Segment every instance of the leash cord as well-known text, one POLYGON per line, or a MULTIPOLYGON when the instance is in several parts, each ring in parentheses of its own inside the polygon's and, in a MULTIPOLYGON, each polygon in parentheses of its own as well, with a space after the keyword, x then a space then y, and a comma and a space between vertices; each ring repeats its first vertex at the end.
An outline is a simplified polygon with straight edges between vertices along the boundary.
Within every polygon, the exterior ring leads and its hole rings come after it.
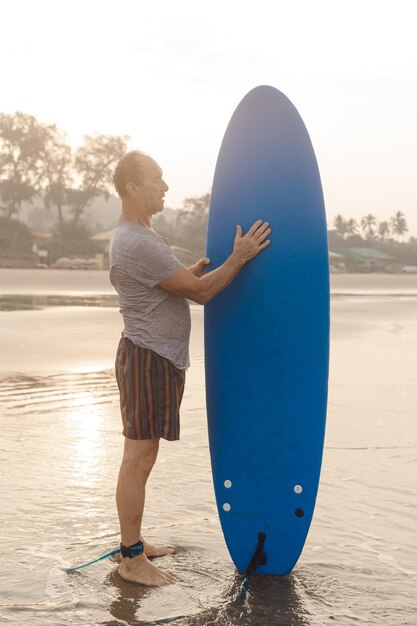
POLYGON ((86 563, 82 565, 70 568, 65 568, 66 573, 67 572, 71 572, 79 570, 88 566, 91 565, 115 555, 121 552, 120 548, 112 551, 92 561, 86 563))

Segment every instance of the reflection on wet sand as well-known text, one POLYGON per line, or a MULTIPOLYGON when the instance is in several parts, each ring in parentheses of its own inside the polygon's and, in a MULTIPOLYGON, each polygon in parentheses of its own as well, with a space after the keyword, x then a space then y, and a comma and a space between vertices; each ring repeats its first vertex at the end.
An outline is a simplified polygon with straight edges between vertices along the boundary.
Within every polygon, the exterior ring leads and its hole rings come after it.
MULTIPOLYGON (((277 577, 265 576, 255 576, 251 578, 247 593, 242 592, 244 577, 236 573, 216 571, 210 572, 210 561, 201 564, 205 571, 199 571, 200 580, 195 576, 196 569, 189 563, 183 563, 187 569, 181 570, 178 563, 175 568, 175 574, 178 580, 177 585, 156 589, 149 589, 132 584, 124 584, 115 570, 108 577, 106 583, 119 593, 109 607, 110 613, 114 618, 130 625, 138 625, 176 623, 180 625, 205 626, 215 624, 233 626, 273 625, 304 626, 311 624, 311 617, 299 592, 300 584, 294 576, 277 577), (212 592, 213 578, 220 590, 215 598, 212 592)), ((115 623, 106 619, 101 624, 109 626, 115 623)), ((189 554, 188 559, 193 560, 189 554)))
POLYGON ((62 295, 19 295, 0 295, 0 311, 13 311, 36 310, 41 310, 47 307, 56 306, 76 306, 117 307, 118 305, 117 295, 107 295, 103 294, 97 295, 68 296, 62 295))

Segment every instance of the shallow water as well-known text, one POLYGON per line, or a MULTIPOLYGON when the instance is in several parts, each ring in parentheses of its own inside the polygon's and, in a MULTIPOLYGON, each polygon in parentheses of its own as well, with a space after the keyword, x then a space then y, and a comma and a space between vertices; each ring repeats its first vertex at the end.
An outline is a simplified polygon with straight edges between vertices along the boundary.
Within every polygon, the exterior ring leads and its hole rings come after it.
POLYGON ((158 461, 149 481, 144 522, 145 537, 176 546, 177 554, 159 560, 160 566, 173 572, 179 582, 171 587, 148 589, 120 581, 114 561, 108 560, 69 575, 63 569, 96 558, 116 547, 119 541, 114 494, 122 448, 117 389, 113 373, 113 359, 121 328, 120 314, 107 298, 112 290, 91 289, 95 273, 41 272, 40 284, 31 270, 22 271, 8 287, 0 270, 1 302, 9 302, 0 312, 0 345, 1 505, 0 608, 4 623, 34 626, 161 623, 174 618, 177 625, 291 625, 364 624, 417 625, 417 485, 417 298, 413 294, 416 278, 395 290, 390 276, 385 280, 350 276, 333 289, 331 363, 328 420, 321 483, 312 526, 302 555, 290 577, 253 576, 247 595, 239 598, 243 578, 236 574, 225 547, 217 516, 211 480, 205 410, 203 354, 203 308, 192 305, 191 367, 188 372, 179 442, 162 442, 158 461), (66 293, 64 275, 71 276, 66 293))

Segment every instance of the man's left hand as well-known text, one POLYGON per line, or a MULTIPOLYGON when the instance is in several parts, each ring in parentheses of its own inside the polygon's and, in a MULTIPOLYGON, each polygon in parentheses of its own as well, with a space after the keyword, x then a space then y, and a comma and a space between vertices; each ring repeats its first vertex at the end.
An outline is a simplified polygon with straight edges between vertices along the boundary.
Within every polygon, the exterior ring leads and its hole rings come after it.
POLYGON ((195 276, 199 278, 203 276, 205 272, 206 267, 211 263, 211 260, 205 257, 201 259, 196 263, 188 268, 192 273, 195 276))

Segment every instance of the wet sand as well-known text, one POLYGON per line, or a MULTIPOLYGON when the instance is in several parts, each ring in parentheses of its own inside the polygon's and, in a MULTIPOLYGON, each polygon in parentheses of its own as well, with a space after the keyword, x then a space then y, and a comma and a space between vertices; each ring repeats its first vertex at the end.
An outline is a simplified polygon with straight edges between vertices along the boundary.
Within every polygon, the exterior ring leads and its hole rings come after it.
MULTIPOLYGON (((191 362, 183 404, 181 442, 162 442, 158 463, 150 479, 144 523, 147 538, 177 546, 178 554, 162 559, 160 565, 176 574, 179 583, 169 588, 150 590, 122 582, 115 572, 115 562, 107 561, 68 576, 61 568, 88 561, 114 548, 119 540, 114 494, 122 443, 117 391, 113 373, 113 360, 122 325, 117 308, 90 301, 88 306, 72 305, 68 297, 91 295, 91 279, 71 277, 71 285, 43 277, 41 285, 23 275, 6 288, 0 271, 1 294, 13 294, 66 296, 63 300, 23 309, 0 311, 0 406, 2 471, 0 608, 6 623, 40 625, 140 624, 178 617, 177 624, 277 625, 362 624, 417 625, 417 548, 416 541, 417 491, 417 297, 413 296, 417 279, 405 281, 401 289, 393 290, 391 275, 385 280, 349 276, 333 288, 331 358, 328 420, 321 482, 315 514, 305 548, 297 566, 288 578, 255 577, 244 602, 234 606, 242 580, 235 572, 227 552, 217 517, 211 480, 205 412, 203 350, 203 307, 192 305, 191 362)), ((107 292, 97 289, 96 296, 107 292)))
MULTIPOLYGON (((0 294, 56 295, 71 296, 94 294, 114 294, 114 290, 108 279, 108 270, 78 270, 34 269, 27 270, 15 269, 0 269, 0 294)), ((333 294, 355 294, 362 295, 379 294, 410 294, 417 295, 417 275, 372 273, 366 274, 342 274, 336 273, 331 275, 331 290, 333 294)))

